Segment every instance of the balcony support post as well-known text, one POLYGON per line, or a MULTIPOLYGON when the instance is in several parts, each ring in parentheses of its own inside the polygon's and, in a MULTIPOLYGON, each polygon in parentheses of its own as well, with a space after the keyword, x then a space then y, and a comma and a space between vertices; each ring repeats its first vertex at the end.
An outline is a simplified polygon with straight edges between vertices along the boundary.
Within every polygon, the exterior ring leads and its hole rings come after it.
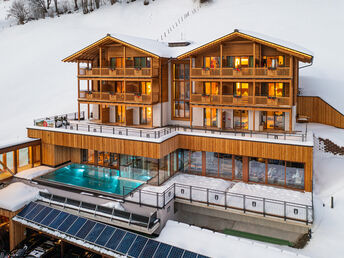
POLYGON ((222 78, 222 71, 223 63, 222 65, 223 59, 223 46, 221 42, 220 47, 220 75, 222 78))
POLYGON ((257 104, 256 103, 256 92, 255 94, 256 88, 256 80, 254 80, 253 83, 253 105, 257 104))
POLYGON ((124 74, 123 74, 125 77, 126 73, 126 48, 127 47, 123 46, 123 70, 124 74))
POLYGON ((78 100, 80 97, 80 80, 78 77, 78 100))
MULTIPOLYGON (((294 59, 291 55, 290 58, 290 71, 289 71, 291 79, 289 84, 290 90, 289 102, 290 106, 293 106, 294 98, 294 88, 296 77, 295 79, 293 75, 294 63, 294 59)), ((295 90, 296 92, 296 88, 295 86, 295 90)))
POLYGON ((102 49, 100 46, 99 51, 99 69, 100 67, 99 72, 100 76, 102 73, 102 49))
POLYGON ((193 107, 194 106, 190 105, 190 127, 192 128, 193 114, 193 107))
POLYGON ((88 114, 88 121, 90 118, 90 104, 87 104, 88 114))
POLYGON ((78 101, 78 121, 80 121, 80 103, 78 101))

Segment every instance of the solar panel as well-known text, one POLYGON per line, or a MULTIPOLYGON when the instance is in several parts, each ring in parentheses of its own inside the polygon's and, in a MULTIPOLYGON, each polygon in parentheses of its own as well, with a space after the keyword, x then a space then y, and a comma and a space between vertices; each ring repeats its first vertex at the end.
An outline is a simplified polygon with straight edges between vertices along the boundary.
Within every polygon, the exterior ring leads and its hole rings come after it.
POLYGON ((126 232, 120 229, 117 229, 106 244, 106 247, 111 249, 114 250, 115 250, 118 245, 122 239, 126 232))
POLYGON ((58 228, 58 230, 65 232, 68 230, 78 217, 74 215, 70 214, 65 220, 58 228))
POLYGON ((33 218, 46 206, 38 205, 25 217, 25 218, 29 220, 33 220, 33 218))
POLYGON ((176 258, 206 258, 206 256, 201 255, 151 239, 137 234, 95 221, 87 219, 36 203, 30 202, 17 216, 17 217, 29 220, 42 226, 46 226, 72 236, 77 239, 88 241, 89 243, 93 243, 99 247, 104 247, 115 252, 132 257, 148 257, 163 258, 167 257, 176 258))
POLYGON ((116 249, 116 251, 122 253, 122 254, 126 254, 128 251, 133 242, 137 236, 138 235, 128 232, 126 234, 119 245, 116 249))
POLYGON ((109 240, 109 239, 113 233, 114 233, 116 229, 112 227, 108 226, 106 226, 106 227, 95 242, 96 244, 101 246, 105 246, 105 245, 109 240))
POLYGON ((140 257, 144 257, 142 258, 149 257, 153 257, 154 254, 156 250, 159 245, 159 242, 155 241, 156 240, 149 239, 146 245, 140 255, 140 257))
POLYGON ((136 258, 139 257, 140 254, 148 240, 146 237, 141 237, 143 236, 138 235, 135 241, 130 248, 128 254, 129 255, 136 258))
POLYGON ((38 203, 31 202, 17 215, 21 215, 19 216, 25 218, 28 213, 30 213, 32 210, 37 204, 38 203))
POLYGON ((184 255, 183 253, 183 258, 197 258, 197 255, 199 254, 189 251, 185 250, 184 255))
POLYGON ((68 215, 68 213, 62 212, 51 222, 51 224, 49 226, 50 228, 57 229, 67 217, 68 215))
POLYGON ((45 207, 33 220, 35 222, 36 222, 40 223, 53 209, 49 207, 45 207))
POLYGON ((105 226, 104 224, 96 223, 96 224, 92 230, 85 239, 86 240, 90 242, 94 242, 99 236, 102 231, 104 230, 105 226))
POLYGON ((75 235, 80 229, 84 224, 86 221, 86 219, 79 217, 67 231, 66 233, 71 235, 75 235))
POLYGON ((62 213, 59 211, 54 209, 51 213, 50 213, 42 220, 41 224, 42 224, 46 226, 48 226, 58 215, 58 214, 62 213))
POLYGON ((77 232, 76 236, 80 238, 85 238, 90 232, 93 228, 96 223, 96 222, 89 220, 88 219, 81 229, 77 232))
POLYGON ((182 257, 184 250, 180 248, 176 247, 172 247, 172 248, 168 256, 168 257, 173 258, 178 258, 182 257))

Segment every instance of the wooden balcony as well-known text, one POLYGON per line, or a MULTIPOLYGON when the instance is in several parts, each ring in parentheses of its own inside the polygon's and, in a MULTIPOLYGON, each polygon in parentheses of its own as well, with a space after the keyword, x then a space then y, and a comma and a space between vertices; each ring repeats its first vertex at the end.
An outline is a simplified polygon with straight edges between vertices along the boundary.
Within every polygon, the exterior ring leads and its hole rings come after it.
POLYGON ((244 96, 222 95, 209 95, 195 94, 191 94, 191 104, 218 105, 253 105, 276 106, 291 106, 292 97, 283 97, 271 98, 263 96, 244 96))
POLYGON ((242 68, 238 69, 232 68, 191 68, 191 72, 190 76, 194 78, 194 77, 203 78, 246 78, 250 77, 259 78, 291 78, 291 72, 290 67, 279 67, 275 69, 271 69, 259 67, 260 68, 242 68))
POLYGON ((108 68, 80 68, 78 76, 81 77, 133 77, 131 78, 141 77, 145 78, 158 77, 159 75, 159 69, 157 68, 114 68, 116 69, 108 68))
POLYGON ((93 92, 81 91, 79 100, 88 101, 116 102, 125 103, 151 104, 156 103, 159 101, 159 96, 158 92, 154 92, 151 94, 141 94, 141 95, 133 93, 117 93, 113 94, 108 92, 93 92))

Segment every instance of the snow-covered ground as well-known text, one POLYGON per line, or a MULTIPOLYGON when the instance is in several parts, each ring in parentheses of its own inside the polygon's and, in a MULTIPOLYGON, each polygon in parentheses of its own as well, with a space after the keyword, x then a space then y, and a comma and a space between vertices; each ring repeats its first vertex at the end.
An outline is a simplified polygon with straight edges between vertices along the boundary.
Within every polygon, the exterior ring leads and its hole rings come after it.
POLYGON ((209 230, 173 221, 168 221, 166 225, 157 240, 163 242, 196 252, 214 258, 222 258, 229 257, 236 258, 243 257, 247 258, 252 257, 263 257, 267 258, 286 257, 306 257, 302 255, 298 255, 296 250, 283 250, 275 246, 261 243, 258 242, 214 232, 209 230))
POLYGON ((127 5, 124 1, 111 6, 103 6, 98 10, 86 15, 79 13, 30 22, 22 26, 8 27, 10 21, 5 19, 6 9, 13 0, 6 1, 0 0, 0 46, 1 52, 0 67, 2 71, 0 78, 0 90, 4 94, 2 99, 1 120, 0 140, 25 135, 25 125, 32 125, 33 118, 71 112, 77 110, 76 64, 61 63, 62 59, 104 36, 108 33, 119 33, 157 39, 171 27, 171 31, 164 40, 170 41, 184 39, 199 41, 209 40, 222 33, 231 32, 236 28, 252 31, 295 43, 311 50, 315 57, 313 66, 300 70, 300 86, 307 95, 319 95, 340 111, 344 111, 344 103, 338 96, 344 93, 343 87, 337 87, 343 83, 340 61, 343 57, 342 46, 342 35, 337 31, 344 23, 343 9, 344 1, 338 0, 325 1, 321 0, 260 0, 214 0, 186 19, 173 30, 172 25, 183 15, 197 6, 196 0, 166 0, 150 1, 150 5, 144 6, 140 0, 127 5))

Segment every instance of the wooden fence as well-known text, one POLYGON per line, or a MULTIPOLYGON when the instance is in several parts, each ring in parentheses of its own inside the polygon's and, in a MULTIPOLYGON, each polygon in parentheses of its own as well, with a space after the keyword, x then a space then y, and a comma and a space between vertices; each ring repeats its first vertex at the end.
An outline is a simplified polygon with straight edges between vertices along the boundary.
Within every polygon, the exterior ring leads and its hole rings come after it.
POLYGON ((309 122, 320 123, 333 126, 340 128, 344 128, 344 115, 321 98, 316 96, 298 96, 297 111, 298 116, 305 116, 309 117, 309 122))

